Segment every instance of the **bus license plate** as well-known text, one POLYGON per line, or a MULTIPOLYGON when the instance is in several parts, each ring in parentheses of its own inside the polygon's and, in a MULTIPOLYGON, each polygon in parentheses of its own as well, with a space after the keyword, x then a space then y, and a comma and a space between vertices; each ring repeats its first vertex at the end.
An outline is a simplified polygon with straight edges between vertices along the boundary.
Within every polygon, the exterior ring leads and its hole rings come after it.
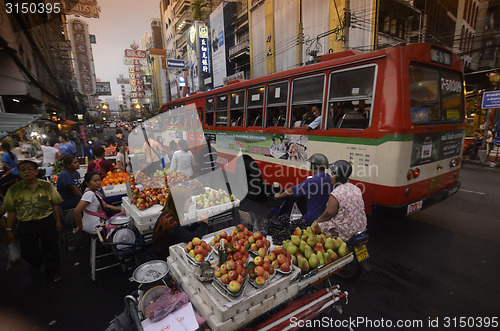
POLYGON ((437 189, 441 186, 442 182, 442 175, 438 176, 431 178, 429 187, 429 191, 432 191, 437 189))
POLYGON ((419 211, 422 207, 423 201, 421 200, 414 203, 408 205, 407 210, 407 215, 408 215, 415 212, 419 211))
POLYGON ((363 244, 363 245, 354 247, 356 257, 358 262, 360 262, 370 257, 369 256, 369 255, 365 245, 363 244))

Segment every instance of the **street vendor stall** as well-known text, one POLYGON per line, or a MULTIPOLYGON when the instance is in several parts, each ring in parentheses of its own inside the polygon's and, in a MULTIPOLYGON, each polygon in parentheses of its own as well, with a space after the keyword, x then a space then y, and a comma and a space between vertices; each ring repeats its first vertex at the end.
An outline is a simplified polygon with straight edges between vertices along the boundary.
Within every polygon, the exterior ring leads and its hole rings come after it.
MULTIPOLYGON (((262 285, 258 281, 259 276, 253 272, 260 272, 259 268, 273 269, 266 261, 273 258, 273 265, 279 265, 278 260, 293 254, 284 252, 282 246, 273 246, 268 237, 257 240, 270 243, 263 246, 267 249, 265 257, 257 252, 253 252, 250 244, 246 262, 235 260, 239 255, 234 251, 237 247, 238 238, 251 241, 261 236, 239 225, 206 235, 203 239, 194 238, 191 242, 170 246, 170 255, 165 266, 163 261, 151 261, 138 268, 133 277, 140 273, 148 276, 148 280, 141 280, 137 282, 154 282, 165 276, 161 281, 141 289, 136 294, 136 320, 140 320, 141 324, 135 326, 147 330, 158 330, 173 323, 170 315, 176 316, 174 312, 152 323, 151 318, 153 310, 162 311, 161 305, 172 305, 171 294, 166 285, 173 286, 186 296, 189 303, 184 298, 183 304, 190 312, 192 308, 212 330, 236 330, 248 325, 267 312, 273 311, 273 318, 263 321, 259 319, 259 329, 276 330, 288 323, 291 316, 300 316, 304 319, 310 319, 347 296, 347 292, 342 292, 338 285, 317 291, 313 289, 311 295, 302 296, 306 290, 312 290, 310 286, 330 277, 353 260, 353 254, 349 253, 327 264, 326 262, 308 271, 302 270, 291 262, 290 269, 275 268, 262 285), (222 252, 220 244, 227 240, 229 249, 226 263, 221 263, 222 252), (192 257, 191 251, 202 251, 202 246, 206 252, 199 253, 207 259, 201 262, 192 257), (163 303, 153 292, 167 291, 167 303, 163 303), (164 273, 142 270, 159 264, 164 273), (235 278, 228 285, 225 281, 226 276, 235 278), (235 290, 231 286, 237 282, 241 284, 235 290), (273 256, 273 252, 282 252, 277 256, 273 256), (244 239, 243 233, 247 235, 249 239, 244 239), (287 302, 294 303, 283 306, 287 302), (221 240, 221 235, 226 238, 221 240)), ((198 327, 194 326, 188 329, 194 330, 198 327)), ((242 253, 247 250, 240 247, 242 253)))
MULTIPOLYGON (((344 266, 352 261, 353 257, 352 252, 323 267, 310 272, 303 277, 299 268, 292 264, 290 272, 284 273, 275 270, 274 276, 263 286, 256 286, 254 282, 247 279, 248 283, 239 295, 235 297, 215 280, 208 282, 202 282, 196 274, 198 265, 188 258, 184 249, 187 244, 180 244, 171 247, 168 262, 172 276, 177 280, 198 312, 206 319, 209 326, 212 330, 235 330, 242 327, 264 313, 292 299, 308 286, 332 275, 344 266)), ((218 261, 218 257, 215 253, 210 262, 214 267, 218 261)), ((208 241, 215 237, 216 232, 203 237, 208 241)), ((235 228, 229 228, 224 231, 229 234, 235 228)))

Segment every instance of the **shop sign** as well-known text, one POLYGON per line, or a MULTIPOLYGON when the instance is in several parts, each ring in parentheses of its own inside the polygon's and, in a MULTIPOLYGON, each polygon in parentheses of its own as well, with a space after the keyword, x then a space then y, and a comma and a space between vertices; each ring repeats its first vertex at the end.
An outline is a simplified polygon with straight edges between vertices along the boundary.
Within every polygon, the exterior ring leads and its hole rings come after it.
POLYGON ((95 78, 94 67, 92 63, 92 54, 90 48, 90 44, 88 30, 88 24, 81 20, 77 19, 71 19, 69 22, 69 31, 72 49, 74 55, 75 67, 75 73, 78 91, 84 95, 91 95, 95 94, 96 85, 95 78))
POLYGON ((210 73, 209 53, 208 46, 208 28, 205 26, 200 26, 199 29, 200 55, 201 53, 201 72, 204 73, 210 73))
POLYGON ((98 5, 97 0, 65 0, 62 2, 63 10, 66 15, 72 15, 81 16, 89 18, 99 18, 100 7, 98 5))
POLYGON ((132 58, 146 58, 146 52, 143 50, 126 49, 125 52, 125 57, 132 58))

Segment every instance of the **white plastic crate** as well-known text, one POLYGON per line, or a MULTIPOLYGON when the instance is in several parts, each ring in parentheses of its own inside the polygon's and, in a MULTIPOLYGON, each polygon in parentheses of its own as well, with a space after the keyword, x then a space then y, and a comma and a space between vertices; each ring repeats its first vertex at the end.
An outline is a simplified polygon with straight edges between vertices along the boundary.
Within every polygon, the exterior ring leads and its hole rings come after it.
POLYGON ((123 184, 113 185, 106 186, 102 188, 105 197, 109 197, 122 195, 126 195, 127 193, 126 185, 124 182, 123 184))
POLYGON ((139 231, 142 234, 144 234, 152 232, 157 220, 161 213, 163 206, 157 204, 143 210, 139 210, 136 206, 131 203, 129 197, 122 197, 122 205, 127 215, 131 218, 134 225, 139 231))
MULTIPOLYGON (((168 261, 171 266, 171 270, 179 281, 184 285, 194 288, 197 294, 209 308, 211 314, 216 316, 218 321, 221 322, 233 319, 236 315, 240 316, 241 323, 232 324, 233 330, 251 321, 247 315, 246 311, 252 307, 257 306, 262 307, 256 311, 257 316, 291 298, 298 293, 288 291, 286 296, 281 295, 275 296, 278 292, 285 291, 290 284, 291 279, 299 273, 299 269, 293 265, 293 271, 287 275, 277 273, 271 282, 265 288, 257 289, 252 286, 246 286, 245 290, 241 297, 231 300, 220 294, 213 286, 211 282, 200 282, 194 278, 193 274, 195 267, 187 263, 183 257, 185 244, 170 246, 170 254, 168 261)), ((208 319, 211 316, 203 316, 208 319)))

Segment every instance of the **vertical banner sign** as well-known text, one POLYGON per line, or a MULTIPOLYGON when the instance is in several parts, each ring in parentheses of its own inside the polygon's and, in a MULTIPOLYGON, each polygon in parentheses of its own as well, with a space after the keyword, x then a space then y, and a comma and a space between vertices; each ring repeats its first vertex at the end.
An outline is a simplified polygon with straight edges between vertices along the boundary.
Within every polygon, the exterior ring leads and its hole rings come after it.
POLYGON ((80 139, 84 142, 85 146, 87 144, 86 131, 86 126, 84 125, 80 125, 79 128, 80 133, 79 131, 80 139))
POLYGON ((192 26, 188 29, 187 34, 187 41, 188 63, 188 85, 191 93, 200 90, 200 77, 199 66, 200 66, 198 54, 199 54, 198 33, 197 27, 199 22, 195 21, 192 26))
POLYGON ((205 26, 200 26, 199 29, 199 41, 200 45, 201 63, 201 72, 204 73, 210 73, 209 53, 208 44, 208 28, 205 26))
POLYGON ((213 86, 215 87, 222 86, 224 78, 227 76, 226 71, 226 55, 225 42, 224 19, 223 10, 225 2, 223 2, 214 10, 210 16, 211 38, 212 58, 213 74, 213 86))
POLYGON ((75 73, 78 91, 84 95, 93 95, 96 91, 96 83, 91 50, 87 23, 78 19, 71 19, 69 22, 69 29, 72 51, 74 55, 75 65, 75 73))

